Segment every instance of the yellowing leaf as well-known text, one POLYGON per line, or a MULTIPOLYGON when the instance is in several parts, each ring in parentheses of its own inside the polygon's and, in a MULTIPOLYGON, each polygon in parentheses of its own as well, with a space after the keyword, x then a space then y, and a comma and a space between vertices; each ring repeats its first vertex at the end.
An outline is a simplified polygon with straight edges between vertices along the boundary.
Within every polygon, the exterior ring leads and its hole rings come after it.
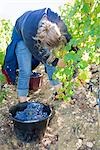
POLYGON ((83 60, 88 61, 89 58, 89 54, 86 52, 85 51, 82 57, 83 60))
POLYGON ((78 76, 78 79, 82 81, 84 83, 85 82, 89 82, 91 76, 91 72, 88 70, 81 70, 81 71, 78 76))

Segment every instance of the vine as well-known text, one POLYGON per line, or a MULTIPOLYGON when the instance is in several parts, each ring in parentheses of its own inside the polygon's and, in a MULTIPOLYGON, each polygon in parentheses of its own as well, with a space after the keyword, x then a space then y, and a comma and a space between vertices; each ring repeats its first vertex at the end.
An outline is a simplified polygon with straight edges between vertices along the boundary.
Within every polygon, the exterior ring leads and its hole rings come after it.
POLYGON ((3 88, 3 84, 4 85, 6 81, 4 76, 1 72, 1 67, 3 63, 6 50, 6 48, 11 39, 12 24, 11 23, 9 20, 1 19, 0 20, 0 102, 4 101, 2 100, 6 98, 7 93, 7 89, 3 88))
POLYGON ((58 78, 63 84, 63 87, 58 91, 59 99, 68 100, 72 97, 75 92, 76 88, 83 85, 89 81, 91 77, 91 73, 90 68, 91 64, 99 64, 99 53, 100 47, 99 28, 99 20, 100 16, 99 9, 99 0, 89 0, 88 2, 85 0, 76 0, 74 4, 65 4, 63 8, 61 8, 61 16, 68 28, 68 31, 72 34, 72 38, 68 44, 64 47, 64 52, 61 51, 57 53, 60 58, 63 56, 63 60, 66 65, 63 69, 58 67, 56 73, 55 71, 54 77, 58 78), (71 48, 74 47, 74 50, 71 48))

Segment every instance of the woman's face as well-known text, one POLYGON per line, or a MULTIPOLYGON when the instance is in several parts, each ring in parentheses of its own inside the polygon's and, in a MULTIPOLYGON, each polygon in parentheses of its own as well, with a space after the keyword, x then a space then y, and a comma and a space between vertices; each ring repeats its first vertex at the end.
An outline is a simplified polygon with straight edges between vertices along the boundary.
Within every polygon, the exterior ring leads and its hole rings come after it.
POLYGON ((53 48, 48 44, 45 42, 42 44, 43 48, 49 49, 47 50, 52 51, 53 48))

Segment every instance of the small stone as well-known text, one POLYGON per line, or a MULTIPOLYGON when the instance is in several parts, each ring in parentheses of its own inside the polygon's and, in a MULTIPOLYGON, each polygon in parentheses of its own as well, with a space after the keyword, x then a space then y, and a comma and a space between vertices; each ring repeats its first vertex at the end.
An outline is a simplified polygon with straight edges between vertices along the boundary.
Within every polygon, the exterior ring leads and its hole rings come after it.
POLYGON ((49 133, 53 132, 53 129, 48 126, 47 129, 47 130, 49 133))
POLYGON ((30 143, 27 143, 26 146, 26 148, 29 148, 30 147, 30 143))
POLYGON ((83 140, 85 137, 86 136, 82 134, 81 133, 79 138, 83 140))
POLYGON ((72 115, 75 115, 76 113, 77 112, 72 112, 72 115))
POLYGON ((76 119, 80 119, 80 116, 76 116, 76 119))
POLYGON ((1 131, 4 131, 4 128, 1 128, 1 131))
POLYGON ((83 141, 80 139, 79 138, 77 144, 76 142, 76 147, 79 148, 82 146, 83 141))
POLYGON ((12 139, 12 143, 14 147, 15 146, 16 148, 17 144, 17 140, 16 139, 12 139))
POLYGON ((91 142, 87 142, 86 145, 90 148, 94 147, 93 146, 93 143, 91 142))
POLYGON ((44 138, 42 141, 42 142, 44 146, 44 147, 48 147, 51 143, 51 140, 48 138, 44 138))
POLYGON ((6 84, 5 83, 4 88, 7 88, 9 86, 6 84))

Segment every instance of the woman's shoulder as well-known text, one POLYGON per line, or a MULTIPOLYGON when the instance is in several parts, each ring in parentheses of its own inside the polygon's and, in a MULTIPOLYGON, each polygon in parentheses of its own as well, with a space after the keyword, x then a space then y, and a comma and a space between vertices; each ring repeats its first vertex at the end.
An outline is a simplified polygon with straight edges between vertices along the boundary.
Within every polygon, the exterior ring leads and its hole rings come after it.
POLYGON ((48 20, 52 22, 57 23, 61 20, 61 17, 57 14, 59 13, 55 12, 49 8, 48 8, 47 12, 48 20))

